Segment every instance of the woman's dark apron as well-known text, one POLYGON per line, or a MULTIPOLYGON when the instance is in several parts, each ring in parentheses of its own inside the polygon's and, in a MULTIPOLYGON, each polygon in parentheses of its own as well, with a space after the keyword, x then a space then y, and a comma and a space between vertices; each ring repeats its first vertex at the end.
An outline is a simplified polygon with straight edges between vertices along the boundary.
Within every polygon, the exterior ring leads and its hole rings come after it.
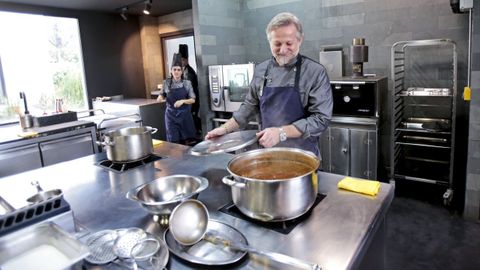
POLYGON ((167 141, 177 143, 187 139, 195 137, 195 128, 193 120, 191 113, 191 105, 187 104, 183 104, 181 107, 177 108, 174 107, 175 102, 179 100, 185 99, 189 99, 189 94, 187 90, 183 86, 180 88, 170 89, 166 99, 167 105, 165 116, 166 129, 167 141))

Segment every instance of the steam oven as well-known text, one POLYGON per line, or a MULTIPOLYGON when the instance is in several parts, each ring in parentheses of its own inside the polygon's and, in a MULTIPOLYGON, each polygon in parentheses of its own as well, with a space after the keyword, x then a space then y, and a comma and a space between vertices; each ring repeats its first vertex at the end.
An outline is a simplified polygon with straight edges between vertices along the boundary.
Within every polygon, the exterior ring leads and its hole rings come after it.
POLYGON ((211 107, 212 111, 231 112, 237 111, 244 100, 247 94, 249 87, 249 85, 253 77, 254 67, 253 62, 248 64, 242 64, 220 65, 209 66, 209 84, 211 107))

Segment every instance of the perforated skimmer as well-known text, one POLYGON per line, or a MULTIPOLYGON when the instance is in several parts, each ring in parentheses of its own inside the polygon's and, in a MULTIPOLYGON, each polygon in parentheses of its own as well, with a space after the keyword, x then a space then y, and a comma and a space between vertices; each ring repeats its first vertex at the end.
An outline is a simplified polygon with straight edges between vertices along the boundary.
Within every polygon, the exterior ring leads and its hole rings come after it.
POLYGON ((116 255, 120 258, 126 259, 130 259, 132 250, 139 242, 147 237, 147 233, 143 230, 139 228, 130 228, 124 230, 118 231, 118 236, 113 246, 113 250, 116 255))

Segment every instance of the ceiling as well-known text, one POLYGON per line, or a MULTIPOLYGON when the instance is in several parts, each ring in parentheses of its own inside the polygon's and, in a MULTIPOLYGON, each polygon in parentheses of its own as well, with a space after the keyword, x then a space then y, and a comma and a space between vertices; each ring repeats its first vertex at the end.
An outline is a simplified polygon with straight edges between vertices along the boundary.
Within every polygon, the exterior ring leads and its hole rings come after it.
MULTIPOLYGON (((7 0, 0 2, 41 6, 69 9, 94 11, 112 13, 117 13, 122 7, 129 6, 128 14, 141 15, 144 7, 144 0, 7 0)), ((152 0, 151 16, 159 16, 185 10, 192 8, 192 0, 152 0)))

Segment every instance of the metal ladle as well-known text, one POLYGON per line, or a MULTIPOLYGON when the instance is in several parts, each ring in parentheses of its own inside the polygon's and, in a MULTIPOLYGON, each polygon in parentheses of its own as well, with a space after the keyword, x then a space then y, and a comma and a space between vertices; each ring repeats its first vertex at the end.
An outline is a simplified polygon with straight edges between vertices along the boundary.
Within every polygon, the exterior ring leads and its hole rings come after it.
POLYGON ((202 239, 217 245, 222 245, 235 250, 258 254, 269 258, 272 260, 302 269, 317 270, 321 269, 318 264, 312 263, 275 252, 262 251, 243 244, 230 241, 217 236, 210 233, 206 234, 209 216, 206 206, 198 200, 190 199, 179 204, 171 213, 169 221, 169 229, 176 241, 184 245, 194 245, 202 239))

